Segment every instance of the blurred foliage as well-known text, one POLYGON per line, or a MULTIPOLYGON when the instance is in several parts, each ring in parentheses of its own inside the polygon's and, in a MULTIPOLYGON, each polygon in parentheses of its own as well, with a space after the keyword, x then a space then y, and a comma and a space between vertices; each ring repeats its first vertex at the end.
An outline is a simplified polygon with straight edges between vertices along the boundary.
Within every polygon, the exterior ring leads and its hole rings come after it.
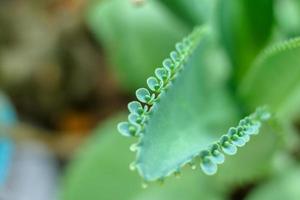
POLYGON ((47 0, 38 2, 34 0, 24 1, 1 1, 0 12, 1 40, 0 51, 0 82, 1 88, 8 92, 22 115, 25 114, 28 120, 42 124, 52 128, 57 126, 55 119, 65 111, 75 107, 76 108, 87 107, 87 102, 94 105, 99 96, 106 96, 113 92, 108 93, 102 90, 99 93, 100 84, 104 86, 108 84, 113 85, 103 66, 103 58, 98 55, 99 48, 92 43, 83 21, 82 16, 82 12, 83 6, 80 0, 66 1, 47 0), (99 77, 106 77, 106 79, 99 80, 99 77))
POLYGON ((13 154, 13 148, 14 146, 11 140, 6 138, 0 138, 0 187, 2 187, 4 183, 5 183, 8 176, 9 170, 11 165, 11 161, 13 154))
POLYGON ((198 25, 206 23, 211 21, 214 16, 215 8, 217 1, 218 0, 192 0, 188 1, 184 0, 160 0, 163 4, 177 16, 181 19, 188 25, 192 27, 196 25, 198 25))
POLYGON ((252 192, 246 199, 249 200, 258 200, 265 199, 280 200, 284 199, 293 200, 298 200, 300 195, 299 187, 300 183, 300 170, 299 166, 294 166, 294 167, 286 169, 286 170, 275 176, 275 177, 263 184, 252 192))
POLYGON ((16 124, 17 120, 17 118, 16 114, 15 109, 12 104, 8 97, 1 91, 0 92, 0 127, 2 128, 1 130, 5 128, 10 127, 16 124))
POLYGON ((300 1, 298 0, 277 0, 275 3, 275 14, 280 31, 282 31, 286 37, 290 37, 299 36, 300 32, 300 1))
POLYGON ((226 49, 234 67, 236 68, 234 74, 235 78, 239 80, 243 77, 255 57, 266 44, 270 38, 274 20, 273 17, 273 0, 233 0, 225 1, 221 0, 218 5, 217 20, 219 30, 219 34, 222 43, 226 49))
POLYGON ((187 32, 186 26, 178 21, 163 7, 157 1, 148 1, 140 4, 135 4, 130 1, 118 0, 112 0, 110 1, 102 1, 96 4, 92 4, 89 10, 87 19, 90 28, 93 32, 100 43, 105 47, 107 55, 111 64, 114 68, 121 87, 131 91, 141 85, 154 69, 157 66, 161 65, 162 60, 172 48, 174 43, 184 36, 187 32))
POLYGON ((299 67, 300 62, 299 58, 300 52, 300 38, 296 38, 285 42, 277 44, 265 50, 265 52, 261 55, 245 77, 239 87, 239 90, 244 101, 253 109, 258 105, 267 103, 279 115, 285 119, 299 113, 300 110, 297 108, 300 98, 300 71, 299 67), (279 76, 282 81, 274 82, 279 76))

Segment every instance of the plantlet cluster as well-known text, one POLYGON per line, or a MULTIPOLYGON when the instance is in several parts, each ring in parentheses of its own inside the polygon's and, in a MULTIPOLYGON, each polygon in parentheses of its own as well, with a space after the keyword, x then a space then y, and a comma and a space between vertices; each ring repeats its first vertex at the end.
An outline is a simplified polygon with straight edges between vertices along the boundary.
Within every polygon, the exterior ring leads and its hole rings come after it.
POLYGON ((220 140, 214 144, 207 150, 201 151, 199 155, 201 160, 200 166, 204 173, 208 175, 214 175, 217 171, 217 164, 221 164, 225 161, 225 157, 222 151, 228 155, 234 155, 237 151, 237 147, 243 147, 250 139, 251 135, 257 135, 261 126, 261 122, 268 120, 271 116, 269 112, 263 108, 258 108, 254 113, 246 117, 240 121, 237 127, 233 127, 229 129, 227 134, 221 136, 220 140))
POLYGON ((202 35, 205 30, 199 29, 201 28, 196 28, 189 36, 183 39, 183 41, 176 44, 176 51, 172 51, 170 54, 170 58, 165 59, 162 63, 163 67, 157 68, 155 71, 155 76, 152 76, 147 79, 147 84, 150 89, 141 88, 136 91, 136 96, 139 101, 133 101, 128 104, 128 108, 130 113, 128 117, 128 122, 122 122, 118 125, 118 129, 122 135, 127 136, 139 136, 142 134, 148 120, 151 114, 152 110, 156 103, 158 103, 161 95, 165 93, 171 85, 173 80, 177 77, 187 61, 200 40, 202 35), (144 107, 141 103, 145 104, 144 107))

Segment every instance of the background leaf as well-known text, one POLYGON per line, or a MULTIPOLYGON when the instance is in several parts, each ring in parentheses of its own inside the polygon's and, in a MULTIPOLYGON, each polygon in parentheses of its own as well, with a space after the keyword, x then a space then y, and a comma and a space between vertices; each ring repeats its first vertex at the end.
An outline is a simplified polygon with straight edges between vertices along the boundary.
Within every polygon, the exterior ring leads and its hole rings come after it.
POLYGON ((221 0, 218 5, 217 20, 220 38, 222 43, 227 51, 232 63, 235 68, 234 75, 236 80, 240 80, 248 69, 254 58, 269 40, 273 25, 273 0, 226 0, 228 1, 221 0))
POLYGON ((167 56, 176 41, 180 39, 187 33, 187 29, 184 24, 180 23, 174 16, 157 1, 147 1, 141 5, 137 5, 130 1, 111 0, 113 1, 103 1, 91 5, 88 11, 87 21, 90 28, 99 41, 104 47, 109 58, 111 64, 123 89, 132 90, 145 83, 144 80, 150 75, 154 68, 158 66, 163 58, 167 56))
POLYGON ((201 25, 210 21, 213 16, 215 9, 215 7, 217 0, 192 0, 188 1, 184 0, 159 0, 163 3, 176 15, 191 27, 201 25))
POLYGON ((275 112, 276 110, 278 116, 290 117, 300 110, 297 107, 300 97, 300 88, 299 84, 300 78, 300 70, 299 66, 300 62, 300 39, 296 38, 285 42, 280 43, 269 48, 258 58, 256 62, 242 82, 239 88, 239 92, 243 100, 250 110, 259 105, 268 104, 275 112))
POLYGON ((275 14, 276 20, 278 24, 278 27, 282 34, 287 37, 292 37, 299 36, 300 32, 300 1, 298 0, 279 0, 275 2, 275 14))
POLYGON ((247 200, 258 200, 265 199, 280 200, 284 199, 293 200, 298 200, 300 195, 299 185, 300 183, 300 171, 299 166, 296 167, 287 169, 262 185, 255 189, 246 199, 247 200))

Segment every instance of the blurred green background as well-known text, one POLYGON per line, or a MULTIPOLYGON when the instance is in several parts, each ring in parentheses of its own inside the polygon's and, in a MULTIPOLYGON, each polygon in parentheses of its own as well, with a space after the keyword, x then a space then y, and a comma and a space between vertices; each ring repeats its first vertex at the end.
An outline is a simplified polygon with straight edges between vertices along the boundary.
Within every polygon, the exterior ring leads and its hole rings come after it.
POLYGON ((0 5, 0 199, 7 200, 185 200, 265 200, 300 200, 300 142, 300 76, 299 65, 289 69, 288 61, 279 65, 286 65, 286 76, 281 79, 281 73, 275 74, 276 79, 272 76, 271 67, 262 75, 257 77, 257 89, 264 84, 271 88, 280 88, 276 84, 295 74, 294 90, 283 93, 275 91, 274 102, 287 105, 280 110, 280 130, 277 135, 267 128, 237 155, 229 158, 216 176, 208 177, 198 170, 184 169, 181 178, 169 177, 164 184, 154 183, 147 187, 137 173, 128 169, 135 156, 128 148, 135 140, 122 138, 116 129, 116 124, 127 117, 125 113, 127 103, 134 99, 135 89, 146 86, 146 80, 174 48, 175 43, 180 40, 198 25, 208 24, 214 32, 215 46, 210 51, 211 59, 216 67, 211 69, 212 73, 223 81, 240 113, 246 113, 262 101, 265 91, 255 91, 246 98, 255 99, 244 106, 243 97, 239 97, 240 84, 250 70, 255 59, 265 47, 300 35, 300 0, 42 0, 1 0, 0 5), (286 97, 279 100, 275 99, 282 94, 286 97))

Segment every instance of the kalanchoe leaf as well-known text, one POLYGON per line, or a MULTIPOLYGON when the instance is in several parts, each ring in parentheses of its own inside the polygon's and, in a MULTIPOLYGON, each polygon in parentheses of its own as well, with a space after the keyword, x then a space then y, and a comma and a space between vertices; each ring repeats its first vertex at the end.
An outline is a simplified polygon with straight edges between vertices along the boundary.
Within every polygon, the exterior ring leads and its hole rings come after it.
POLYGON ((222 147, 222 149, 224 152, 225 153, 228 155, 235 155, 237 151, 237 147, 231 143, 227 141, 227 142, 224 143, 222 147))
POLYGON ((243 127, 239 125, 236 129, 237 133, 240 137, 244 135, 243 131, 244 131, 243 127))
POLYGON ((172 51, 170 54, 170 58, 171 58, 174 63, 175 61, 175 63, 180 61, 180 55, 177 55, 179 54, 175 51, 172 51))
POLYGON ((155 74, 159 80, 163 81, 165 83, 168 78, 170 77, 170 73, 167 69, 163 68, 158 68, 155 70, 155 74))
POLYGON ((200 162, 200 166, 203 172, 208 175, 212 175, 216 173, 217 171, 217 165, 214 161, 213 163, 211 156, 204 156, 201 160, 200 162))
POLYGON ((236 133, 235 135, 231 136, 232 143, 239 147, 240 147, 244 146, 246 142, 245 142, 243 138, 239 137, 236 133))
POLYGON ((224 163, 225 159, 225 157, 223 153, 222 153, 220 148, 218 144, 213 144, 210 149, 210 150, 212 157, 211 159, 213 159, 211 160, 217 164, 221 164, 224 163))
POLYGON ((245 133, 249 135, 257 135, 259 131, 260 126, 261 126, 259 122, 257 122, 251 126, 247 127, 245 133))
POLYGON ((128 109, 130 112, 131 113, 141 115, 144 111, 144 110, 140 102, 136 101, 133 101, 128 104, 128 109))
POLYGON ((160 82, 156 77, 151 76, 151 78, 150 76, 147 80, 147 84, 150 90, 155 91, 153 92, 158 92, 159 90, 162 86, 161 80, 160 82))
POLYGON ((246 143, 250 141, 250 136, 247 134, 243 134, 245 135, 241 136, 246 143))
POLYGON ((212 158, 213 162, 217 163, 215 164, 220 164, 224 163, 225 159, 225 157, 223 153, 220 152, 222 151, 216 150, 215 149, 212 153, 212 158))
POLYGON ((246 128, 243 128, 239 123, 239 126, 237 128, 237 135, 242 138, 245 142, 246 143, 250 140, 250 136, 249 135, 245 133, 246 128))
POLYGON ((243 138, 239 136, 238 132, 239 134, 239 132, 238 128, 230 128, 228 132, 228 134, 230 137, 232 143, 239 147, 240 147, 244 146, 246 142, 245 142, 243 138))
POLYGON ((163 67, 169 70, 169 71, 173 71, 175 69, 175 65, 173 61, 172 60, 168 58, 169 59, 165 59, 163 62, 163 67))
POLYGON ((233 127, 231 127, 228 131, 228 135, 231 136, 235 135, 236 133, 237 135, 237 129, 233 127))
POLYGON ((131 113, 130 115, 129 113, 128 120, 131 124, 137 124, 137 125, 142 123, 144 119, 143 118, 143 117, 133 113, 131 113))
POLYGON ((211 175, 217 172, 217 164, 222 164, 226 158, 224 154, 233 155, 237 153, 237 146, 243 146, 254 133, 258 132, 262 121, 260 116, 266 111, 258 109, 255 113, 248 116, 241 120, 236 127, 230 128, 228 132, 223 132, 227 126, 235 117, 233 105, 226 92, 222 87, 218 88, 215 81, 211 82, 205 79, 208 68, 203 60, 209 40, 205 38, 201 40, 204 30, 197 29, 186 39, 191 42, 178 43, 171 59, 165 59, 164 68, 159 68, 155 70, 156 77, 150 77, 147 81, 150 89, 153 89, 157 79, 163 83, 162 87, 158 90, 152 92, 144 88, 138 89, 136 93, 138 100, 143 103, 148 104, 149 107, 143 108, 140 103, 132 102, 129 108, 131 113, 129 117, 129 123, 122 124, 120 132, 125 135, 138 135, 139 137, 135 166, 140 175, 147 181, 161 180, 170 175, 179 171, 181 167, 191 162, 194 169, 197 165, 200 156, 200 166, 204 173, 211 175), (213 94, 208 92, 211 88, 212 83, 218 92, 213 94), (176 65, 175 70, 169 70, 169 66, 172 62, 176 65), (207 113, 214 112, 218 119, 213 119, 207 113), (133 126, 138 129, 133 131, 131 125, 140 124, 140 126, 133 126), (212 134, 215 132, 220 134, 219 136, 212 134), (177 55, 181 59, 177 62, 177 55), (204 130, 206 133, 198 133, 204 130), (223 103, 219 104, 221 98, 223 103), (207 117, 212 119, 206 120, 207 117))
POLYGON ((153 100, 155 96, 151 95, 148 89, 144 88, 141 88, 136 91, 136 95, 138 100, 144 103, 150 103, 152 100, 153 102, 153 100))
POLYGON ((134 136, 135 136, 136 132, 137 134, 138 129, 137 127, 127 122, 121 122, 120 124, 119 122, 117 129, 118 127, 118 130, 122 135, 127 137, 134 136))
POLYGON ((222 137, 220 141, 222 150, 223 150, 223 152, 229 155, 233 155, 236 154, 237 150, 236 146, 233 144, 232 143, 229 137, 230 136, 225 135, 223 136, 222 137))

